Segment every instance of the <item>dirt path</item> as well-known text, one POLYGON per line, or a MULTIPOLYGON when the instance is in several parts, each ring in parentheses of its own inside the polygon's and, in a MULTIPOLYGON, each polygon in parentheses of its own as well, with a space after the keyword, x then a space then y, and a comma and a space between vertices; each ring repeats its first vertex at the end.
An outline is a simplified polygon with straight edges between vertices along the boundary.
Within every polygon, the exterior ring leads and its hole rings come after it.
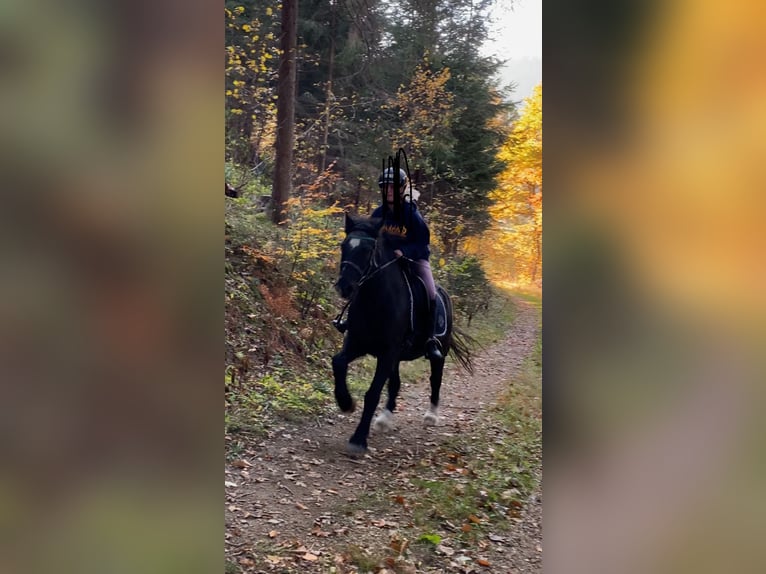
POLYGON ((426 428, 421 420, 428 406, 428 382, 404 382, 394 419, 395 429, 386 433, 371 432, 369 453, 357 460, 345 456, 345 444, 358 422, 359 412, 348 415, 333 412, 309 423, 283 425, 245 451, 242 460, 226 467, 226 555, 245 572, 360 572, 369 570, 382 573, 449 572, 541 572, 542 542, 542 491, 535 492, 521 509, 511 530, 491 536, 476 548, 467 550, 450 547, 449 531, 435 550, 418 551, 412 542, 411 517, 404 493, 412 490, 410 479, 417 475, 419 466, 427 465, 429 455, 454 436, 469 434, 487 423, 484 411, 519 373, 533 348, 539 327, 539 311, 522 301, 517 301, 518 315, 505 339, 479 355, 473 376, 461 371, 449 362, 445 372, 438 426, 426 428), (377 515, 369 501, 387 501, 385 515, 377 515))

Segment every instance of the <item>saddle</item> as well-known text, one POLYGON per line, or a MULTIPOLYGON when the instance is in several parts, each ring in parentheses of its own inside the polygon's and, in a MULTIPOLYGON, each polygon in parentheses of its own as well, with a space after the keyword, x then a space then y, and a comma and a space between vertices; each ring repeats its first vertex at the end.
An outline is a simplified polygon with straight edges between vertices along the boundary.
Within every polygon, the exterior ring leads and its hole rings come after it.
MULTIPOLYGON (((430 304, 425 285, 422 279, 413 273, 408 265, 402 265, 402 271, 408 287, 410 300, 410 330, 417 337, 421 335, 426 337, 431 335, 425 332, 429 321, 430 304)), ((442 336, 446 334, 447 328, 447 319, 446 306, 442 289, 437 283, 437 295, 436 300, 435 336, 442 336)))

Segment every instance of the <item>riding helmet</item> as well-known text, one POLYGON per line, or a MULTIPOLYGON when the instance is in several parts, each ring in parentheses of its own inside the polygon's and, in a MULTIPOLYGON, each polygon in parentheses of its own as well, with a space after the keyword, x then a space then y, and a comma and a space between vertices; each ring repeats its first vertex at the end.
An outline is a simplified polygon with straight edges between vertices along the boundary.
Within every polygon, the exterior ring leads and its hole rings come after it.
MULTIPOLYGON (((389 167, 380 174, 378 181, 379 187, 383 187, 384 184, 390 183, 394 183, 394 177, 395 173, 393 168, 389 167)), ((407 175, 403 169, 399 169, 399 181, 401 186, 404 186, 407 181, 407 175)))

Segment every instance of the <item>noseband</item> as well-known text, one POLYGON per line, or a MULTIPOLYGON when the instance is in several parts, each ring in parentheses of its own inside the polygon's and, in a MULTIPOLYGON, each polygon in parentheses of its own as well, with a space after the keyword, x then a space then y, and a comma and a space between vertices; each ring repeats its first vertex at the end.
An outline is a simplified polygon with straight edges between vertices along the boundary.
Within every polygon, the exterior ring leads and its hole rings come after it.
MULTIPOLYGON (((357 282, 353 286, 353 292, 333 322, 336 325, 341 322, 344 313, 358 293, 360 288, 365 282, 384 269, 397 261, 396 257, 380 266, 376 261, 375 257, 377 245, 374 245, 366 269, 362 270, 357 264, 351 261, 341 261, 341 275, 345 264, 351 266, 360 276, 357 282)), ((353 238, 363 240, 372 241, 377 244, 377 239, 367 236, 354 235, 353 238)), ((349 235, 347 240, 353 236, 349 235)))

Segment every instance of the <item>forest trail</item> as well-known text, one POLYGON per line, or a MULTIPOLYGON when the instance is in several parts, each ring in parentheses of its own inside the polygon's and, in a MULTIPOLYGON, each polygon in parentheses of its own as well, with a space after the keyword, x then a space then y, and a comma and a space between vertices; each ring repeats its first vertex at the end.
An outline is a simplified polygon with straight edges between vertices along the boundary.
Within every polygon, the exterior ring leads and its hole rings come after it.
MULTIPOLYGON (((485 437, 507 438, 512 431, 491 418, 487 411, 522 373, 535 348, 541 324, 539 308, 516 298, 517 316, 503 340, 476 354, 473 375, 460 370, 450 359, 445 370, 438 426, 425 428, 422 418, 428 407, 429 382, 403 380, 392 432, 371 432, 368 454, 356 460, 345 455, 346 443, 359 420, 359 410, 349 416, 331 411, 310 422, 286 423, 270 430, 268 436, 250 444, 237 460, 226 465, 226 558, 243 572, 326 573, 377 572, 381 574, 430 572, 542 572, 542 493, 540 487, 525 499, 504 527, 486 524, 482 535, 467 543, 459 537, 471 527, 442 520, 439 530, 430 531, 433 543, 423 543, 424 533, 415 527, 412 513, 420 511, 417 491, 413 483, 425 471, 456 488, 472 479, 460 477, 460 462, 442 469, 444 456, 455 437, 470 437, 479 431, 485 437)), ((543 469, 539 448, 530 464, 539 479, 543 469)), ((226 573, 238 571, 229 563, 226 573)), ((535 407, 540 410, 540 392, 535 407)))

